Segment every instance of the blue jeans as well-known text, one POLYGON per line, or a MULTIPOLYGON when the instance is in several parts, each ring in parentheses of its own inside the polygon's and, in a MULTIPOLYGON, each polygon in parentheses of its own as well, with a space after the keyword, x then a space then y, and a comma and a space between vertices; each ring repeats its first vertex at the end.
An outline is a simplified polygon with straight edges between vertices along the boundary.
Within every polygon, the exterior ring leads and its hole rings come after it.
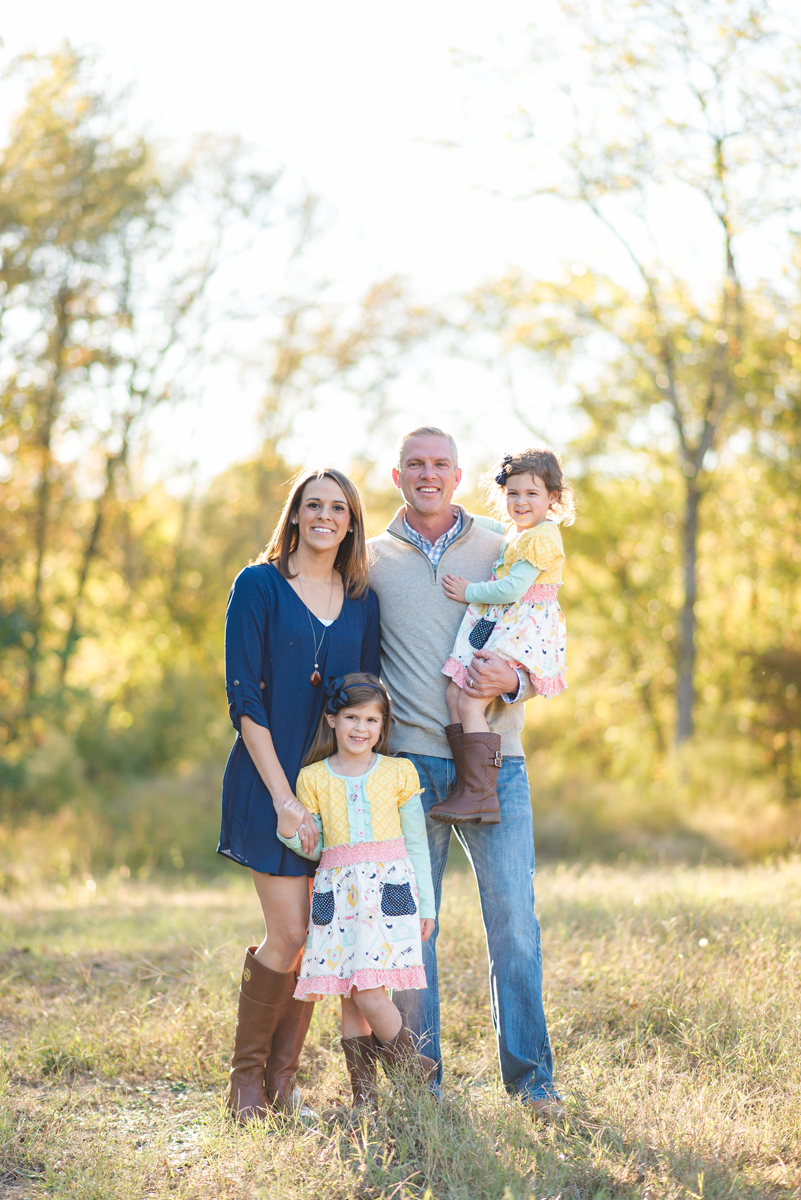
MULTIPOLYGON (((507 1091, 526 1101, 557 1096, 553 1083, 552 1055, 542 1001, 542 968, 540 926, 534 911, 533 883, 535 867, 531 802, 524 757, 504 757, 497 783, 502 818, 500 826, 483 826, 472 824, 454 827, 426 819, 437 910, 439 914, 442 884, 452 831, 456 834, 469 859, 477 881, 488 951, 491 1010, 498 1047, 502 1080, 507 1091)), ((440 1012, 436 951, 439 917, 433 935, 422 947, 427 981, 427 990, 394 991, 393 998, 410 1030, 420 1039, 420 1052, 440 1061, 440 1012)), ((417 770, 424 791, 422 799, 426 815, 433 804, 445 799, 456 777, 451 759, 405 753, 417 770)), ((436 1083, 442 1080, 441 1061, 436 1083)))

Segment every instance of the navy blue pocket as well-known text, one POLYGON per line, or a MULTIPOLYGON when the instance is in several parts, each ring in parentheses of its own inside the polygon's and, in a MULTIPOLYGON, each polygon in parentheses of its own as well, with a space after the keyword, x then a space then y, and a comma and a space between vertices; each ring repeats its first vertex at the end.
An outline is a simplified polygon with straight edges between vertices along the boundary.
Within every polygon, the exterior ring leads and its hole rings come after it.
POLYGON ((413 915, 417 913, 417 907, 414 900, 409 883, 399 884, 385 883, 382 890, 381 903, 382 913, 386 916, 392 916, 413 915))
POLYGON ((472 629, 468 639, 471 646, 475 649, 482 649, 489 639, 494 629, 497 622, 488 620, 482 616, 472 629))
POLYGON ((334 898, 333 891, 321 892, 319 893, 315 891, 312 897, 312 922, 317 926, 323 926, 331 924, 334 913, 334 898))

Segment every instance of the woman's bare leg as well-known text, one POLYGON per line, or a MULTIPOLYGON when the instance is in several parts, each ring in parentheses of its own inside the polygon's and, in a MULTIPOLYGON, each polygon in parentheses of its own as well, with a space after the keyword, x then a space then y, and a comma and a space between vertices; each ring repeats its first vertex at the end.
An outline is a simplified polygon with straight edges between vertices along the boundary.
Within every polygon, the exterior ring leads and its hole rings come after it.
POLYGON ((265 926, 265 937, 254 953, 257 960, 275 972, 284 973, 294 970, 306 938, 310 907, 309 890, 309 877, 274 876, 251 871, 263 913, 265 926))

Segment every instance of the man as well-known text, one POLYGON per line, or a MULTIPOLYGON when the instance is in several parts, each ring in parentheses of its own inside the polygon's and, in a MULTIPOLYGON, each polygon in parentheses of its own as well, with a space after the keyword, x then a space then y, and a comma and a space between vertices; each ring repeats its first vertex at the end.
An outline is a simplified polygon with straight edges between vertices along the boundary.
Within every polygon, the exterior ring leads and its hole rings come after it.
MULTIPOLYGON (((369 577, 381 606, 382 676, 393 699, 392 751, 411 759, 420 777, 426 814, 434 804, 445 800, 455 780, 452 756, 444 730, 450 719, 445 701, 446 678, 440 672, 451 650, 465 607, 447 598, 440 582, 447 572, 476 581, 489 579, 502 541, 502 525, 472 516, 451 500, 461 478, 454 438, 435 427, 421 427, 403 437, 393 479, 406 501, 384 533, 370 542, 374 558, 369 577)), ((542 971, 539 922, 534 912, 533 882, 535 866, 530 794, 520 737, 525 699, 534 694, 529 678, 493 653, 477 651, 467 675, 474 695, 494 698, 486 713, 491 732, 500 735, 503 757, 496 784, 501 807, 501 825, 463 824, 455 831, 473 867, 479 890, 488 949, 492 1013, 504 1086, 541 1118, 555 1120, 565 1115, 552 1080, 552 1056, 542 1002, 542 971)), ((436 954, 439 921, 424 950, 428 989, 394 993, 407 1026, 419 1037, 421 1052, 440 1061, 440 1016, 436 954)), ((438 911, 453 826, 426 819, 438 911)))

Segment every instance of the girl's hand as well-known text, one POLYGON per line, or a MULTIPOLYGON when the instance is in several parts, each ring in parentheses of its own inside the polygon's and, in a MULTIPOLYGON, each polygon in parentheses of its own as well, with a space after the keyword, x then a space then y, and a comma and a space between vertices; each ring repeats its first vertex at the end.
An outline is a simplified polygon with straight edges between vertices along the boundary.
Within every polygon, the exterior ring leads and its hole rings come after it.
POLYGON ((303 849, 306 853, 310 853, 316 844, 318 836, 317 826, 305 806, 291 796, 282 795, 280 807, 278 811, 277 826, 278 831, 283 837, 290 838, 297 832, 300 838, 303 849))
POLYGON ((426 941, 430 938, 434 930, 435 924, 435 920, 432 918, 420 918, 421 932, 421 940, 426 941))
POLYGON ((465 597, 466 588, 471 583, 467 579, 450 574, 446 574, 443 578, 442 585, 449 599, 463 603, 466 602, 465 597))

